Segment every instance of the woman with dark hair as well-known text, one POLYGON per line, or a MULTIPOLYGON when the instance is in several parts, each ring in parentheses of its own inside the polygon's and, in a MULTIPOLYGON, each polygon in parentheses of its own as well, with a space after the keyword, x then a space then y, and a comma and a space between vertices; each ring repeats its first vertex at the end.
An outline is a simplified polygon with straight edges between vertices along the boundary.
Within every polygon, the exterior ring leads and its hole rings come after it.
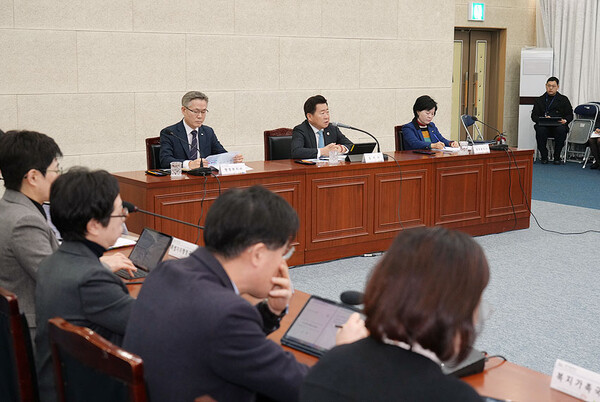
POLYGON ((402 131, 404 150, 425 149, 442 149, 446 146, 451 147, 458 147, 457 141, 450 141, 444 138, 432 121, 437 111, 437 102, 428 95, 424 95, 417 98, 413 107, 414 119, 409 123, 402 126, 402 131))
POLYGON ((460 361, 465 358, 476 336, 475 328, 481 295, 489 280, 488 264, 481 248, 471 237, 463 233, 436 227, 411 229, 400 233, 373 272, 366 287, 364 309, 369 336, 351 344, 336 347, 322 357, 307 376, 301 390, 301 401, 389 400, 400 401, 481 401, 480 396, 467 384, 452 376, 443 375, 440 362, 452 360, 460 361))

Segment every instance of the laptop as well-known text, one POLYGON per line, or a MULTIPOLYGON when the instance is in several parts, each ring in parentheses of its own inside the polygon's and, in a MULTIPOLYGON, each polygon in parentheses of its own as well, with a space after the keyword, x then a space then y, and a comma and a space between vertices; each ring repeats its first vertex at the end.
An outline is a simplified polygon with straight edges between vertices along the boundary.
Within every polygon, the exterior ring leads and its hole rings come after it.
POLYGON ((335 337, 338 329, 335 325, 342 325, 348 320, 349 316, 359 310, 347 305, 312 295, 287 331, 281 339, 281 344, 288 346, 314 356, 319 357, 335 346, 335 337))
POLYGON ((560 121, 562 120, 562 117, 540 117, 538 121, 538 125, 543 126, 548 126, 552 127, 559 126, 561 125, 560 121))
POLYGON ((161 262, 164 256, 169 249, 173 239, 172 236, 148 228, 144 228, 129 257, 137 269, 131 277, 129 271, 122 269, 115 272, 115 274, 124 279, 133 279, 145 277, 150 272, 161 262))

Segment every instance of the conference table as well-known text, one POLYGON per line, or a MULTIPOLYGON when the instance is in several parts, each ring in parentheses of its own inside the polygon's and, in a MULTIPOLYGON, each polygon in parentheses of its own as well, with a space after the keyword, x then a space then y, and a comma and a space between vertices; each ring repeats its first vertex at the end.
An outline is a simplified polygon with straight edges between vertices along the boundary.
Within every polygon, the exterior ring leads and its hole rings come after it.
MULTIPOLYGON (((496 233, 530 227, 530 214, 533 150, 508 149, 479 155, 438 152, 433 156, 414 153, 410 151, 386 152, 390 157, 387 161, 374 163, 355 163, 345 162, 330 166, 325 162, 314 165, 301 165, 292 160, 260 161, 245 163, 253 169, 244 174, 201 177, 184 174, 181 178, 148 176, 144 171, 114 173, 120 184, 122 198, 143 210, 188 222, 202 225, 208 209, 221 192, 234 187, 242 188, 259 184, 280 195, 294 207, 300 218, 300 226, 295 242, 296 251, 290 262, 290 266, 324 261, 386 250, 397 233, 411 227, 440 225, 475 235, 496 233)), ((127 224, 131 231, 140 233, 144 227, 152 228, 191 242, 202 244, 202 234, 198 229, 140 213, 129 216, 127 224)))

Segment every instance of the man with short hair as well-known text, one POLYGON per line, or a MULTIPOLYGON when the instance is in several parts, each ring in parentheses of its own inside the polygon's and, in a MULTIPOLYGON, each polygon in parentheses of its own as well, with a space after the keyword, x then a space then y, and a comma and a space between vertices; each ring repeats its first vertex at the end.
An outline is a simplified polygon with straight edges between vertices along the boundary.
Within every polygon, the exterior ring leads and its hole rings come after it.
POLYGON ((532 120, 536 123, 534 127, 536 134, 537 147, 541 155, 541 164, 548 164, 548 159, 547 138, 554 138, 554 165, 561 165, 561 160, 560 155, 564 145, 569 128, 568 125, 573 119, 573 109, 569 100, 566 96, 559 93, 559 79, 555 77, 551 77, 547 79, 546 88, 546 92, 535 100, 533 109, 531 115, 532 120), (559 126, 548 126, 540 125, 540 118, 545 117, 561 117, 559 126))
POLYGON ((52 186, 50 196, 52 221, 62 236, 63 242, 55 253, 43 260, 39 268, 35 299, 37 313, 36 354, 40 395, 42 401, 53 401, 56 397, 50 347, 48 337, 48 319, 55 317, 61 317, 73 324, 89 328, 116 345, 120 345, 134 300, 130 295, 122 280, 105 267, 100 260, 104 252, 116 242, 122 232, 122 225, 127 216, 127 211, 123 206, 116 178, 105 171, 92 171, 82 168, 75 168, 57 178, 52 186))
MULTIPOLYGON (((58 158, 62 157, 62 153, 55 141, 47 135, 32 131, 9 131, 0 138, 0 166, 6 190, 0 202, 0 278, 0 286, 16 294, 21 311, 26 315, 32 339, 35 335, 36 322, 34 296, 38 266, 43 259, 53 253, 60 246, 49 224, 42 204, 48 201, 50 196, 50 187, 61 171, 58 158)), ((103 257, 103 262, 113 271, 123 268, 132 271, 137 270, 132 262, 121 253, 108 257, 103 257)))
POLYGON ((342 134, 338 127, 331 125, 327 101, 322 95, 316 95, 307 99, 304 105, 304 112, 306 119, 304 122, 294 128, 292 133, 291 154, 292 158, 296 159, 303 158, 318 158, 322 156, 329 156, 329 152, 333 150, 346 154, 353 144, 351 141, 342 134))
MULTIPOLYGON (((156 401, 192 401, 196 396, 209 395, 217 401, 252 401, 258 393, 273 400, 296 401, 307 367, 297 362, 294 357, 265 336, 278 328, 281 318, 285 315, 292 290, 286 261, 293 252, 291 244, 299 225, 297 214, 289 204, 279 196, 259 186, 246 189, 231 189, 219 197, 210 208, 206 217, 204 236, 205 247, 197 250, 186 259, 165 261, 148 275, 135 304, 124 341, 124 348, 144 359, 144 371, 150 399, 156 401), (246 294, 263 301, 254 306, 239 295, 246 294)), ((351 342, 365 331, 361 319, 345 325, 339 342, 351 342)))
MULTIPOLYGON (((181 105, 183 120, 160 131, 160 164, 162 168, 170 168, 170 162, 182 162, 183 169, 191 169, 198 168, 204 165, 203 161, 207 156, 227 152, 218 140, 212 128, 203 124, 208 112, 208 98, 204 93, 197 91, 190 91, 183 95, 181 105)), ((243 156, 238 153, 234 158, 234 162, 243 162, 243 156)))
POLYGON ((58 158, 62 157, 62 153, 55 141, 47 135, 31 131, 9 131, 0 138, 0 169, 4 181, 5 191, 0 203, 0 278, 0 286, 16 294, 21 311, 25 314, 33 339, 36 323, 34 297, 38 266, 42 259, 54 252, 58 247, 58 242, 48 223, 42 204, 49 199, 50 187, 60 172, 58 158))

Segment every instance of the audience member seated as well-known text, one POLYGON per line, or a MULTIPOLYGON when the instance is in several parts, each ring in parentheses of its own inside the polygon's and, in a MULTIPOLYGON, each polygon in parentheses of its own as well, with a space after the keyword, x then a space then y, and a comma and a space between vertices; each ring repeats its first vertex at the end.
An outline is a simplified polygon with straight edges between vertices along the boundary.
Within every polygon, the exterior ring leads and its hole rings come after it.
POLYGON ((404 230, 400 233, 373 272, 366 287, 364 299, 364 312, 370 336, 354 343, 333 348, 309 371, 301 390, 301 401, 475 401, 480 402, 481 398, 470 386, 455 377, 443 375, 440 363, 452 359, 460 360, 466 357, 475 338, 478 311, 482 293, 489 280, 488 264, 481 248, 469 235, 439 227, 404 230))
POLYGON ((292 133, 291 154, 293 159, 328 157, 331 150, 335 150, 342 154, 347 153, 353 144, 351 141, 342 134, 338 127, 331 125, 328 105, 326 99, 320 95, 316 95, 307 99, 304 105, 304 112, 306 120, 294 128, 292 133))
POLYGON ((532 120, 535 122, 534 128, 536 132, 536 137, 537 147, 541 156, 541 164, 548 164, 548 156, 547 141, 549 137, 554 139, 554 165, 561 165, 560 157, 569 129, 568 125, 573 119, 573 109, 568 98, 558 92, 559 86, 559 80, 555 77, 551 77, 547 79, 546 88, 546 92, 535 100, 531 115, 532 120), (541 117, 561 117, 559 126, 544 126, 539 124, 541 117))
POLYGON ((43 402, 56 400, 54 377, 48 338, 48 319, 60 316, 72 324, 89 328, 116 345, 121 345, 127 322, 134 302, 122 280, 114 274, 99 259, 107 249, 114 244, 121 234, 123 222, 127 216, 127 210, 123 207, 116 178, 105 171, 91 171, 81 168, 72 170, 56 179, 50 190, 51 218, 64 240, 56 252, 42 261, 39 268, 35 297, 37 315, 36 354, 40 396, 43 402))
POLYGON ((29 131, 9 131, 0 138, 0 168, 4 181, 5 191, 0 203, 0 278, 0 286, 16 294, 22 311, 26 316, 31 334, 31 339, 34 339, 36 322, 34 297, 38 266, 42 259, 54 252, 58 247, 58 243, 48 223, 42 204, 49 200, 50 186, 60 173, 58 158, 63 155, 56 142, 45 134, 29 131))
MULTIPOLYGON (((214 131, 211 127, 203 125, 205 119, 208 112, 208 98, 204 93, 197 91, 192 91, 183 95, 181 105, 183 120, 160 131, 160 164, 162 168, 170 168, 170 162, 182 162, 183 169, 193 169, 203 166, 203 159, 210 155, 218 154, 227 152, 218 140, 214 131)), ((238 153, 234 158, 234 162, 243 162, 243 156, 238 153)))
MULTIPOLYGON (((154 401, 192 401, 196 396, 207 395, 218 401, 253 401, 258 394, 271 400, 296 401, 307 367, 297 362, 292 354, 283 350, 281 346, 267 339, 266 335, 278 328, 281 318, 285 315, 292 292, 286 261, 294 250, 290 243, 296 234, 300 222, 294 209, 281 197, 259 186, 246 189, 231 189, 219 197, 209 209, 205 222, 204 245, 186 259, 165 261, 148 275, 135 304, 124 341, 124 348, 142 358, 150 399, 154 401), (246 294, 263 301, 253 307, 241 294, 246 294)), ((340 341, 352 341, 362 334, 364 322, 352 322, 343 333, 340 341)))
MULTIPOLYGON (((588 142, 590 147, 591 153, 594 158, 594 162, 591 166, 591 169, 598 169, 600 166, 600 137, 593 137, 595 138, 590 138, 588 142)), ((600 135, 600 116, 596 121, 594 134, 600 135)))
POLYGON ((402 131, 405 150, 426 149, 442 149, 447 146, 450 147, 458 147, 457 141, 450 141, 444 138, 432 121, 437 112, 437 102, 428 95, 424 95, 417 98, 413 106, 413 111, 414 117, 412 121, 402 126, 402 131))
MULTIPOLYGON (((36 322, 34 297, 38 266, 42 259, 53 253, 58 247, 58 242, 49 224, 42 204, 49 200, 51 185, 61 172, 58 158, 62 157, 61 151, 55 141, 47 135, 31 131, 9 131, 0 138, 0 170, 4 179, 5 192, 0 202, 0 276, 0 286, 16 294, 19 300, 20 307, 27 317, 32 339, 34 339, 36 322)), ((130 260, 120 253, 109 257, 103 257, 103 261, 110 266, 113 271, 123 268, 135 269, 130 260)))

